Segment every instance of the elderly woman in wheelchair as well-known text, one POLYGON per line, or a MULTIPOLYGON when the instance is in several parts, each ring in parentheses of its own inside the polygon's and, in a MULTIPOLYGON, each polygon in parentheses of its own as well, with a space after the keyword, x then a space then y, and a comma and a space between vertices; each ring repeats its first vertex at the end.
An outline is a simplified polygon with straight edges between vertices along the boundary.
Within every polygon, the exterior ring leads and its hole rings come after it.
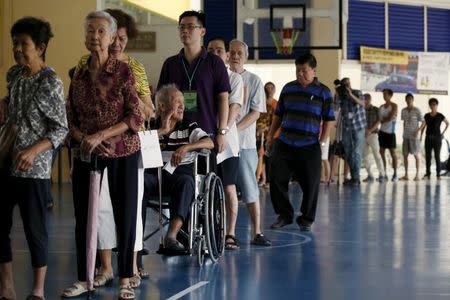
MULTIPOLYGON (((164 247, 167 252, 179 253, 185 251, 185 247, 176 239, 178 233, 189 217, 190 206, 195 196, 195 185, 193 160, 189 154, 193 151, 204 149, 212 149, 214 146, 213 142, 206 132, 199 128, 196 122, 192 122, 184 117, 184 99, 183 94, 179 91, 175 85, 165 85, 157 92, 156 97, 157 118, 154 125, 154 129, 157 129, 163 158, 168 158, 172 167, 176 167, 172 174, 164 168, 162 172, 162 194, 170 196, 170 219, 168 231, 164 239, 164 247)), ((154 195, 158 193, 158 185, 157 170, 153 169, 147 169, 145 175, 145 196, 154 195)))

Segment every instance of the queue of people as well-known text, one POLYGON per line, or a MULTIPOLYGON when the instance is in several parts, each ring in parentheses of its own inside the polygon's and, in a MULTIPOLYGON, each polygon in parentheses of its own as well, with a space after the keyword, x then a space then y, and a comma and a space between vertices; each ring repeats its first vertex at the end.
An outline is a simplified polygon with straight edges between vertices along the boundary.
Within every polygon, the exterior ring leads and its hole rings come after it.
MULTIPOLYGON (((283 87, 278 101, 274 100, 275 85, 269 81, 265 86, 259 76, 245 69, 249 54, 248 45, 237 38, 229 42, 220 37, 212 39, 203 48, 202 41, 206 31, 206 16, 201 12, 187 11, 179 16, 178 29, 182 48, 179 53, 166 59, 161 70, 154 105, 143 65, 125 52, 128 40, 136 37, 137 31, 133 18, 120 9, 90 12, 85 19, 85 45, 90 54, 79 58, 65 101, 62 82, 45 61, 46 50, 53 35, 49 23, 40 19, 29 17, 18 20, 11 29, 15 64, 7 73, 8 94, 0 104, 0 119, 2 134, 14 135, 8 157, 0 157, 0 183, 6 196, 0 211, 0 296, 4 299, 15 299, 10 233, 13 220, 12 213, 15 204, 19 206, 30 251, 33 270, 33 286, 27 299, 44 299, 44 284, 47 267, 48 236, 45 224, 52 154, 63 142, 67 134, 73 159, 72 179, 77 265, 77 281, 62 292, 62 297, 71 298, 88 293, 86 265, 87 230, 91 170, 95 166, 102 173, 99 216, 99 268, 94 280, 94 287, 99 288, 114 280, 110 249, 118 248, 119 299, 135 299, 135 290, 149 274, 143 268, 139 252, 143 247, 143 236, 146 220, 146 205, 143 198, 158 192, 158 177, 155 170, 142 168, 139 133, 150 124, 158 133, 160 147, 176 170, 172 173, 162 170, 163 192, 171 197, 169 226, 163 245, 168 253, 182 253, 186 247, 176 237, 187 220, 195 188, 191 161, 185 161, 188 152, 204 148, 212 151, 212 165, 223 182, 226 200, 227 224, 225 248, 229 250, 239 249, 240 243, 235 231, 238 212, 238 187, 252 223, 251 245, 269 247, 273 243, 263 232, 261 222, 260 191, 257 184, 269 185, 272 204, 277 217, 271 228, 278 229, 294 222, 295 214, 288 193, 290 179, 298 181, 303 192, 300 214, 295 220, 301 231, 311 231, 317 209, 323 161, 328 161, 330 132, 335 120, 332 91, 315 76, 318 63, 312 54, 303 54, 295 60, 295 79, 283 87), (218 158, 225 152, 232 154, 222 160, 218 158)), ((393 92, 385 89, 383 95, 386 102, 379 110, 370 105, 370 96, 352 88, 347 77, 336 97, 342 129, 342 142, 351 177, 345 184, 360 185, 360 171, 365 141, 376 155, 380 181, 386 180, 385 149, 389 149, 393 160, 394 174, 392 180, 396 181, 395 130, 397 107, 391 100, 393 92)), ((405 124, 403 153, 406 162, 408 154, 418 155, 418 140, 426 129, 426 177, 430 176, 431 150, 437 160, 443 134, 449 123, 437 110, 438 99, 430 99, 431 112, 423 117, 413 105, 413 95, 407 95, 407 108, 401 112, 405 124), (439 131, 442 121, 446 124, 444 131, 439 131)), ((374 180, 367 161, 368 181, 374 180)), ((407 171, 402 179, 408 179, 407 171)))

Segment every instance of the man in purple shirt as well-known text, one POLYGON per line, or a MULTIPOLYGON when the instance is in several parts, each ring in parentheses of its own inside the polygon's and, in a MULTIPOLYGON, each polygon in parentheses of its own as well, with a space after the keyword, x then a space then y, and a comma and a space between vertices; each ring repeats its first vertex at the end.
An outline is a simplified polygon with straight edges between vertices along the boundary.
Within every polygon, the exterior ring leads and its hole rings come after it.
POLYGON ((227 123, 228 115, 228 95, 231 90, 228 74, 225 66, 222 60, 217 56, 207 52, 207 50, 201 46, 202 39, 206 32, 205 25, 206 17, 204 13, 193 11, 185 11, 179 18, 179 29, 180 39, 184 46, 178 54, 168 58, 164 63, 162 67, 158 84, 158 89, 165 84, 175 83, 184 94, 186 109, 185 115, 192 120, 197 122, 199 126, 211 135, 215 135, 216 148, 218 152, 222 152, 226 143, 225 136, 228 131, 227 123))

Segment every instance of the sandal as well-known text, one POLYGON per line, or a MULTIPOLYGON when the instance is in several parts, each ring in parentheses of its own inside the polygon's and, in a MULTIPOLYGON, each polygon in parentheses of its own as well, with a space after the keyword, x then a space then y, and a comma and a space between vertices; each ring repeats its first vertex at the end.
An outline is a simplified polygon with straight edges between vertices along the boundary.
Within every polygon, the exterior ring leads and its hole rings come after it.
POLYGON ((240 246, 239 241, 234 235, 226 235, 225 238, 225 249, 230 250, 235 250, 239 249, 240 246))
POLYGON ((114 276, 111 272, 111 274, 105 274, 101 273, 103 274, 98 274, 98 275, 94 277, 94 284, 93 282, 94 287, 99 287, 107 285, 113 282, 114 276))
POLYGON ((87 294, 89 291, 86 286, 79 282, 77 282, 70 287, 64 290, 62 294, 61 293, 61 297, 65 298, 69 298, 76 297, 82 295, 87 294))
POLYGON ((139 271, 139 275, 141 278, 142 279, 148 279, 149 277, 149 273, 143 269, 140 269, 139 271))
POLYGON ((129 282, 131 287, 134 288, 136 288, 140 286, 141 284, 141 277, 137 274, 136 273, 133 277, 129 278, 129 282))
POLYGON ((135 293, 133 289, 130 285, 120 285, 119 288, 119 300, 122 300, 135 299, 135 293))

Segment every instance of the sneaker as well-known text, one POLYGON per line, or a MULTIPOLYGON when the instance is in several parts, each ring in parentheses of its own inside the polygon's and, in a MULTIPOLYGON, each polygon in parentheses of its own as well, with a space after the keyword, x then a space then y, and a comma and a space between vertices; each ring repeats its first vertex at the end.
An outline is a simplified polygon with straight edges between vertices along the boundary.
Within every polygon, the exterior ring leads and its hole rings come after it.
POLYGON ((392 182, 397 182, 398 181, 398 177, 395 175, 393 175, 392 180, 392 182))
POLYGON ((311 231, 311 225, 313 224, 306 221, 304 221, 300 216, 296 218, 296 222, 300 228, 300 231, 308 232, 311 231))
POLYGON ((362 181, 364 182, 374 182, 374 177, 370 176, 369 176, 362 181))
POLYGON ((262 234, 257 234, 251 242, 252 245, 263 246, 271 246, 272 244, 270 240, 268 239, 261 233, 262 234))
POLYGON ((285 226, 293 223, 293 221, 292 219, 288 219, 281 217, 283 216, 278 216, 276 220, 270 227, 272 229, 277 229, 281 228, 285 226))

